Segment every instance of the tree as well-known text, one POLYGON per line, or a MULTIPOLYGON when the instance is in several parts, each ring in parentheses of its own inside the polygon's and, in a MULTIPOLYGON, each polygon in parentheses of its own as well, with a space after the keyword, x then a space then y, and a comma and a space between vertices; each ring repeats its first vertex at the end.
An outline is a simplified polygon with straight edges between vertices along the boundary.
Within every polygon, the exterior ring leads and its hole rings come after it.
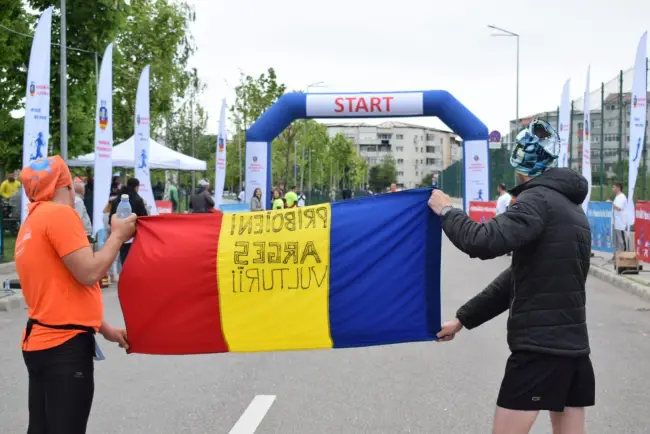
MULTIPOLYGON (((195 82, 196 72, 187 70, 187 61, 196 50, 188 27, 194 18, 194 11, 185 1, 161 0, 140 0, 128 6, 121 2, 116 4, 114 0, 96 0, 91 2, 79 0, 67 0, 67 45, 76 49, 67 51, 68 97, 68 144, 70 157, 92 151, 94 141, 96 90, 96 59, 99 66, 106 46, 115 41, 113 57, 113 77, 114 95, 113 100, 114 136, 116 144, 133 135, 136 88, 141 71, 146 64, 151 64, 150 102, 151 106, 152 136, 156 135, 177 99, 183 97, 190 88, 195 89, 201 87, 195 82)), ((59 48, 53 45, 51 67, 51 91, 50 152, 60 152, 60 121, 59 48)), ((59 11, 55 9, 52 30, 52 42, 58 41, 60 33, 59 11)), ((27 4, 40 12, 51 4, 51 0, 26 0, 27 4)))
POLYGON ((231 111, 233 118, 235 124, 241 125, 246 129, 261 116, 261 114, 274 104, 280 96, 284 94, 286 90, 286 85, 277 82, 277 76, 273 68, 269 68, 266 73, 263 73, 256 78, 241 72, 239 84, 235 87, 236 99, 231 111))
MULTIPOLYGON (((241 74, 239 84, 235 87, 236 101, 230 106, 231 114, 231 123, 235 128, 235 132, 232 145, 227 154, 227 174, 234 173, 235 185, 238 187, 244 184, 239 175, 241 165, 245 165, 245 135, 244 131, 284 94, 286 88, 285 84, 278 83, 276 74, 273 68, 270 68, 256 78, 249 75, 241 74)), ((277 160, 277 148, 282 148, 282 145, 273 146, 272 163, 277 160)), ((280 173, 275 171, 280 166, 276 163, 272 165, 275 175, 280 173)), ((242 179, 245 173, 245 168, 241 167, 242 179)), ((284 135, 285 141, 291 137, 284 135)))
POLYGON ((397 174, 396 163, 392 156, 384 157, 384 160, 381 165, 370 167, 369 182, 371 190, 378 192, 383 191, 392 184, 396 182, 397 174))
MULTIPOLYGON (((2 172, 6 170, 14 170, 21 167, 22 157, 23 118, 16 119, 11 115, 13 111, 21 109, 24 104, 27 66, 32 39, 0 29, 0 150, 0 177, 4 177, 2 172)), ((22 34, 29 34, 36 23, 36 17, 27 14, 23 8, 21 2, 14 0, 0 0, 0 24, 22 34)))

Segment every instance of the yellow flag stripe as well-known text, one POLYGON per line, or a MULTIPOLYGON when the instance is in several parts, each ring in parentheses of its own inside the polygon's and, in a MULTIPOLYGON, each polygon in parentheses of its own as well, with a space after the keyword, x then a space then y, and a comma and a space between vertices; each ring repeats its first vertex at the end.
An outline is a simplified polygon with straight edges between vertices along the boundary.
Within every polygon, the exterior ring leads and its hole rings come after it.
POLYGON ((329 320, 330 248, 331 208, 329 204, 255 213, 224 214, 217 253, 217 274, 223 330, 230 352, 239 352, 332 348, 329 320))

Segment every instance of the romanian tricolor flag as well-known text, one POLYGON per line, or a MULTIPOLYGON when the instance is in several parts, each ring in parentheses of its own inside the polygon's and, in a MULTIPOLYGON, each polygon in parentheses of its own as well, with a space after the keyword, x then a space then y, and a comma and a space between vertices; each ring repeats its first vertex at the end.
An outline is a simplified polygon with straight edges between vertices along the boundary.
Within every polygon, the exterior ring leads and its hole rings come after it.
POLYGON ((355 347, 433 340, 441 325, 440 273, 441 269, 441 220, 426 206, 431 189, 419 189, 327 204, 273 211, 225 214, 165 215, 142 218, 119 282, 119 294, 132 352, 151 354, 183 354, 268 351, 355 347))

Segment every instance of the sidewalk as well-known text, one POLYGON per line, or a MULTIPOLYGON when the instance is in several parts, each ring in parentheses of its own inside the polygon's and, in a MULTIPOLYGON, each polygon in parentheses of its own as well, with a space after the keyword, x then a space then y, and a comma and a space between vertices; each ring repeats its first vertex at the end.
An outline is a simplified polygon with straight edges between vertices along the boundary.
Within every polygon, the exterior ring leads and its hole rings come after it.
POLYGON ((8 263, 4 263, 0 264, 0 312, 5 311, 24 308, 26 307, 22 293, 18 290, 10 290, 8 291, 3 288, 4 281, 10 279, 17 279, 17 275, 15 267, 15 263, 12 262, 8 263))
POLYGON ((619 275, 614 268, 613 255, 609 253, 597 251, 593 251, 594 256, 591 260, 590 274, 599 279, 607 282, 618 288, 634 294, 649 301, 650 299, 650 265, 639 261, 639 265, 643 268, 638 274, 623 274, 619 275))

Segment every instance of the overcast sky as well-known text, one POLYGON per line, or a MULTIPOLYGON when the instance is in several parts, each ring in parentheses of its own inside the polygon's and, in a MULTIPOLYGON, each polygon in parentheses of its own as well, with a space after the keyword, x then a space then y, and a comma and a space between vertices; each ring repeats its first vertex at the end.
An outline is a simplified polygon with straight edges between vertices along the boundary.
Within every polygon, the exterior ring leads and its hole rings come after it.
MULTIPOLYGON (((332 92, 419 90, 438 89, 448 90, 480 118, 491 129, 507 130, 508 121, 515 118, 516 74, 516 37, 492 37, 487 25, 492 24, 520 34, 520 117, 557 108, 565 79, 571 78, 571 99, 579 98, 584 92, 587 67, 591 65, 592 90, 601 82, 615 77, 619 70, 632 67, 639 38, 650 26, 650 0, 547 0, 543 1, 509 0, 461 0, 446 2, 438 0, 189 0, 196 8, 197 20, 192 29, 199 50, 192 61, 208 88, 201 99, 210 116, 208 131, 216 133, 220 101, 225 96, 231 102, 234 94, 225 81, 232 87, 237 83, 240 69, 254 77, 272 66, 288 89, 299 90, 314 82, 323 81, 328 87, 311 91, 332 92)), ((421 118, 412 122, 438 127, 442 125, 436 118, 421 118)))

